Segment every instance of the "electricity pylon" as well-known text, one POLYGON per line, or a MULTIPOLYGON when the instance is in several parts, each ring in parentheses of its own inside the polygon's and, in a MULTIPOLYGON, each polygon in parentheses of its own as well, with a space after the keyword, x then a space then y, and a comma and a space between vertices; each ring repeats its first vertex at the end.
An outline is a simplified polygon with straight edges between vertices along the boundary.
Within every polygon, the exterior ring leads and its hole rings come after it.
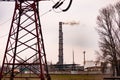
POLYGON ((38 80, 50 80, 50 77, 48 72, 46 56, 44 46, 44 44, 42 32, 38 8, 39 7, 38 4, 41 0, 5 0, 7 1, 15 1, 15 7, 14 11, 11 25, 9 34, 5 51, 3 61, 1 70, 0 75, 0 80, 8 78, 10 80, 18 80, 19 78, 23 78, 27 80, 32 78, 36 78, 38 80), (37 49, 36 47, 37 45, 37 49))

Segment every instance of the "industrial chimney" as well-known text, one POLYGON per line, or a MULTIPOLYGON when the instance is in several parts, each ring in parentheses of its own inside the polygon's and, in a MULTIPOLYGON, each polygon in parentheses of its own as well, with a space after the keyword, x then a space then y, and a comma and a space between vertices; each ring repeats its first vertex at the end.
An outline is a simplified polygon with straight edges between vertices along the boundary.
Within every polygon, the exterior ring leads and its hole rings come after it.
POLYGON ((63 65, 63 35, 62 26, 62 22, 59 22, 59 52, 58 59, 59 57, 58 62, 57 64, 62 65, 63 65))
POLYGON ((58 59, 59 57, 57 64, 62 65, 63 65, 63 61, 64 63, 63 58, 63 36, 62 25, 69 25, 74 26, 75 25, 79 25, 79 22, 73 21, 69 21, 71 22, 59 22, 59 52, 58 59))

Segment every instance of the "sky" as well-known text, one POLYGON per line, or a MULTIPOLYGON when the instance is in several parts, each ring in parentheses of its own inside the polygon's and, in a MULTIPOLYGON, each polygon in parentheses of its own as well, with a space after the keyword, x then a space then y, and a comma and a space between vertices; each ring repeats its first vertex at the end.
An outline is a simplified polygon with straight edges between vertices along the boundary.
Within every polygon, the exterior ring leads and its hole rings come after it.
MULTIPOLYGON (((73 62, 72 58, 73 52, 74 51, 74 60, 76 64, 80 64, 83 65, 83 51, 87 52, 86 53, 86 60, 96 60, 96 56, 95 51, 100 49, 99 48, 98 46, 99 37, 96 30, 94 29, 97 27, 96 20, 97 15, 99 15, 99 10, 109 5, 110 4, 114 4, 118 1, 120 1, 120 0, 73 0, 73 2, 70 8, 67 12, 61 12, 60 9, 54 10, 52 10, 52 6, 59 0, 52 0, 48 1, 41 1, 39 7, 40 16, 42 28, 44 41, 47 58, 47 61, 51 62, 54 64, 58 62, 58 46, 59 40, 58 36, 59 32, 59 22, 69 22, 74 21, 79 22, 79 25, 73 25, 75 26, 69 25, 63 25, 63 41, 64 63, 69 64, 73 62)), ((6 45, 8 35, 12 18, 13 13, 14 9, 14 2, 0 2, 0 62, 1 64, 4 53, 6 45)), ((68 4, 69 0, 65 0, 64 4, 60 7, 65 9, 68 4)))

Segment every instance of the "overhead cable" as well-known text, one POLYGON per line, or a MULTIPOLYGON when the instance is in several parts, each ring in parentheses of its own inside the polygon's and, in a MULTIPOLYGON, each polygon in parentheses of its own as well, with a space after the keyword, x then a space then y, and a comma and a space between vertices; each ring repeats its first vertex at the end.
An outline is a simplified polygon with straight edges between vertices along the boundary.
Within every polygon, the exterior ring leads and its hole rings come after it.
POLYGON ((68 7, 62 10, 64 12, 68 10, 71 6, 72 4, 72 0, 70 0, 68 7))
MULTIPOLYGON (((65 0, 62 1, 60 0, 52 6, 53 9, 57 9, 58 8, 63 4, 65 0)), ((59 8, 64 12, 65 12, 71 7, 72 1, 73 0, 70 0, 70 1, 68 5, 65 9, 63 9, 59 8)))

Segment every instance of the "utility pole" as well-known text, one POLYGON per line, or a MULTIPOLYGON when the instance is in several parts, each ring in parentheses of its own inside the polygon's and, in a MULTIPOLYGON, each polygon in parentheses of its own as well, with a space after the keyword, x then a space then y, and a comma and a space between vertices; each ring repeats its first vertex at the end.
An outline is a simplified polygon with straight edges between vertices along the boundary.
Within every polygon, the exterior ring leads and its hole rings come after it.
POLYGON ((73 63, 72 70, 74 71, 75 70, 75 66, 74 55, 74 49, 73 51, 73 63))
POLYGON ((86 58, 85 53, 87 52, 83 51, 84 59, 83 60, 83 64, 85 68, 86 61, 85 56, 86 58))

